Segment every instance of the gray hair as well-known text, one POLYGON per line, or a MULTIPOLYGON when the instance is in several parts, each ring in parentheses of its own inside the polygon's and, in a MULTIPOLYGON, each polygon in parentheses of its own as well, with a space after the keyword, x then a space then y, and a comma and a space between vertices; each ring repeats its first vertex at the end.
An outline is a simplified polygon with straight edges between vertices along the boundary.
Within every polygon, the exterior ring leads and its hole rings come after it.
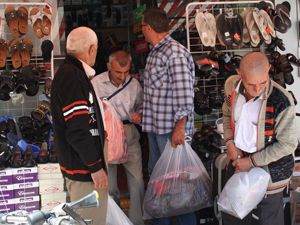
POLYGON ((97 45, 98 43, 98 41, 96 33, 91 29, 87 27, 79 27, 74 29, 68 34, 66 45, 66 50, 68 54, 83 53, 88 51, 91 45, 97 45))
POLYGON ((123 50, 119 50, 117 51, 116 51, 110 54, 109 58, 109 62, 107 63, 112 64, 110 63, 114 60, 116 60, 121 67, 124 67, 128 65, 132 60, 131 55, 127 52, 123 50))

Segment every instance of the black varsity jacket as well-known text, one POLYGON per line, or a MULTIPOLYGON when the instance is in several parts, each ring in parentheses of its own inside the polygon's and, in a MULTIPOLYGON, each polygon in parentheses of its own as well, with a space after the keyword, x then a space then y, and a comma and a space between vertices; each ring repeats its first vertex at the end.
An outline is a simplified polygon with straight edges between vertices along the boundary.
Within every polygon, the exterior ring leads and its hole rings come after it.
POLYGON ((51 93, 51 108, 58 158, 61 170, 64 176, 70 179, 80 181, 92 181, 91 174, 105 167, 103 148, 104 150, 104 127, 101 112, 92 86, 84 70, 81 62, 72 56, 67 55, 65 62, 61 65, 56 73, 52 84, 51 93))

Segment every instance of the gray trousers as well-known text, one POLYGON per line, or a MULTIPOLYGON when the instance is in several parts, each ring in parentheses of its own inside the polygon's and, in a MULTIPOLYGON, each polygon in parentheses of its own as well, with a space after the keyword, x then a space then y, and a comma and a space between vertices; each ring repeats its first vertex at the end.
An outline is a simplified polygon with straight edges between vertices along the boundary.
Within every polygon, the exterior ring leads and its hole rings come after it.
MULTIPOLYGON (((122 164, 124 167, 126 173, 128 186, 130 197, 129 218, 134 225, 144 225, 142 217, 142 208, 144 193, 144 184, 142 170, 142 163, 141 148, 139 142, 140 135, 136 127, 132 124, 128 124, 124 126, 128 148, 128 161, 122 164)), ((109 186, 109 193, 118 203, 120 198, 120 193, 117 182, 117 164, 108 164, 109 186)))
POLYGON ((222 213, 223 224, 226 225, 284 225, 284 219, 283 198, 283 194, 282 192, 274 194, 268 195, 258 204, 257 208, 253 210, 242 220, 227 214, 226 213, 222 213))

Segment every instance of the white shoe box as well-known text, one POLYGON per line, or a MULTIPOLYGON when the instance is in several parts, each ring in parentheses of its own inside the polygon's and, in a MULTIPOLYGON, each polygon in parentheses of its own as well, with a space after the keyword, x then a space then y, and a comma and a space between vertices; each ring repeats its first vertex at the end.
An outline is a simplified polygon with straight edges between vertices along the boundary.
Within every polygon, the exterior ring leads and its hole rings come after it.
POLYGON ((41 195, 45 194, 49 194, 63 192, 64 190, 64 179, 62 178, 58 178, 60 179, 53 179, 39 180, 39 191, 41 195))
POLYGON ((46 164, 38 164, 38 172, 39 176, 41 174, 61 174, 61 172, 60 167, 58 163, 48 163, 46 164))
POLYGON ((12 171, 13 173, 12 169, 8 168, 4 170, 1 170, 0 173, 0 185, 8 185, 12 184, 12 171))
POLYGON ((0 213, 4 213, 11 212, 15 210, 15 206, 14 202, 15 203, 14 199, 10 199, 6 200, 0 199, 0 213))
POLYGON ((11 185, 0 185, 0 200, 4 200, 13 199, 14 197, 13 184, 9 184, 11 185))
POLYGON ((66 192, 59 192, 61 193, 49 194, 45 194, 41 195, 41 210, 43 210, 47 211, 52 209, 56 206, 62 203, 65 203, 66 201, 66 192))

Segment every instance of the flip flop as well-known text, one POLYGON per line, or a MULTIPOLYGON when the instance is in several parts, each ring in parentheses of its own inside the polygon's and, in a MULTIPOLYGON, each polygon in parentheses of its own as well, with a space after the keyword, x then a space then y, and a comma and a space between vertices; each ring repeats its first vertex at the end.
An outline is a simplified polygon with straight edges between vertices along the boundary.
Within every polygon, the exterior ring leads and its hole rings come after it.
POLYGON ((286 33, 287 31, 291 26, 291 22, 289 14, 289 10, 288 9, 285 5, 279 4, 277 5, 276 6, 276 14, 277 15, 273 16, 272 20, 276 30, 280 32, 281 33, 286 33))
POLYGON ((22 63, 20 53, 20 48, 19 41, 16 39, 12 39, 14 40, 11 40, 9 44, 11 57, 12 61, 12 65, 14 69, 17 69, 21 67, 22 63))
POLYGON ((272 21, 268 13, 264 10, 260 10, 259 13, 265 20, 267 22, 267 26, 266 31, 268 33, 274 38, 276 38, 277 37, 273 22, 272 21))
POLYGON ((0 68, 1 68, 5 67, 6 63, 7 54, 8 50, 8 46, 5 40, 4 39, 0 39, 0 68))
POLYGON ((207 47, 211 46, 212 42, 209 35, 209 27, 206 21, 206 20, 205 16, 203 12, 198 12, 195 18, 196 27, 200 38, 203 45, 207 47))
POLYGON ((232 21, 231 32, 232 30, 231 34, 233 39, 233 41, 236 46, 240 46, 243 42, 243 21, 242 17, 238 14, 234 15, 233 14, 233 18, 231 18, 232 21))
POLYGON ((13 6, 7 6, 5 9, 5 16, 7 24, 11 33, 14 37, 18 37, 20 36, 18 24, 18 13, 13 6))
POLYGON ((22 63, 22 67, 24 67, 30 64, 30 60, 32 52, 33 46, 33 44, 30 38, 26 37, 20 41, 20 54, 22 63))
POLYGON ((230 26, 229 21, 227 21, 225 14, 220 14, 218 17, 217 24, 217 28, 220 33, 221 39, 225 46, 230 47, 233 45, 233 38, 230 32, 230 26))
POLYGON ((253 10, 250 10, 246 17, 246 24, 249 31, 250 36, 251 40, 251 44, 253 47, 257 47, 260 43, 261 40, 260 39, 259 30, 254 20, 253 15, 253 10))
POLYGON ((28 11, 26 7, 22 6, 18 8, 18 28, 20 33, 22 34, 26 34, 28 31, 28 11))
POLYGON ((46 6, 43 10, 42 13, 43 17, 42 15, 42 31, 45 36, 48 36, 51 32, 51 16, 52 14, 49 7, 46 6))
MULTIPOLYGON (((225 46, 226 46, 224 42, 223 41, 222 34, 221 34, 219 29, 217 29, 217 38, 220 44, 220 45, 225 46)), ((216 24, 218 24, 218 22, 220 15, 223 15, 221 14, 220 14, 216 16, 216 24)))
POLYGON ((204 15, 209 28, 209 33, 210 33, 209 35, 211 40, 211 44, 210 47, 215 47, 216 41, 217 28, 216 27, 216 20, 212 13, 205 12, 204 15))
POLYGON ((30 16, 34 33, 36 37, 40 39, 41 38, 44 36, 42 29, 42 15, 38 8, 37 7, 33 7, 30 12, 30 16))
POLYGON ((268 32, 267 33, 268 27, 268 23, 264 17, 260 14, 260 10, 258 8, 254 8, 252 12, 253 16, 253 18, 264 40, 266 44, 270 44, 272 40, 272 39, 268 32))
POLYGON ((246 25, 246 17, 249 12, 249 10, 252 10, 250 9, 246 9, 240 13, 241 18, 242 16, 243 22, 243 43, 247 44, 250 43, 251 39, 250 36, 249 31, 246 25))

